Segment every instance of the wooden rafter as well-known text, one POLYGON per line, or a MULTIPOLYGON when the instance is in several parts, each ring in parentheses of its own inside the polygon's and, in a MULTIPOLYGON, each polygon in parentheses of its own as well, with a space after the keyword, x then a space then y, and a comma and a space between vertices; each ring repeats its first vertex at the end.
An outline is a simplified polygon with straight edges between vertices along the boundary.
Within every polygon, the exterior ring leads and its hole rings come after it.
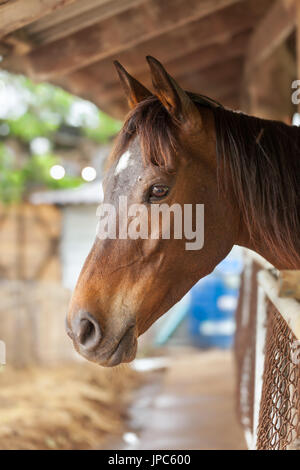
MULTIPOLYGON (((240 83, 237 79, 231 83, 223 84, 219 94, 216 89, 210 90, 206 88, 201 90, 198 87, 198 91, 210 96, 229 108, 236 109, 240 107, 240 83)), ((104 111, 119 119, 124 119, 129 110, 127 102, 124 96, 117 99, 106 103, 103 100, 103 95, 101 96, 95 96, 95 101, 100 108, 104 111)))
POLYGON ((155 37, 173 29, 181 27, 188 23, 217 11, 241 0, 204 0, 200 2, 196 0, 189 1, 183 0, 152 0, 143 3, 137 7, 95 24, 66 37, 32 51, 28 56, 28 65, 32 75, 39 79, 50 79, 56 76, 68 74, 77 69, 102 59, 113 54, 117 54, 126 49, 134 47, 141 42, 155 37))
POLYGON ((92 25, 99 22, 111 17, 137 5, 145 1, 145 0, 87 0, 73 4, 69 9, 66 15, 65 11, 54 14, 50 15, 43 19, 30 25, 26 28, 26 32, 30 35, 31 39, 40 45, 44 45, 67 36, 92 25))
POLYGON ((128 70, 149 88, 151 83, 145 56, 151 54, 159 59, 184 88, 209 95, 225 104, 236 108, 241 84, 242 69, 245 62, 252 67, 264 60, 289 33, 296 23, 296 14, 291 21, 294 0, 201 0, 0 0, 0 33, 2 23, 7 29, 1 43, 2 67, 17 73, 25 73, 38 80, 49 80, 80 96, 95 102, 105 111, 117 117, 124 117, 127 107, 113 65, 113 59, 118 59, 128 70), (12 19, 14 23, 4 22, 4 12, 7 7, 6 12, 13 11, 12 19))
MULTIPOLYGON (((232 61, 224 62, 224 65, 212 67, 206 70, 195 73, 190 75, 187 73, 181 77, 177 77, 181 86, 188 90, 204 94, 219 101, 223 104, 230 107, 237 108, 237 101, 240 91, 240 80, 243 64, 242 60, 237 59, 232 61)), ((106 93, 94 94, 94 100, 102 110, 109 112, 117 118, 124 118, 128 110, 127 102, 119 85, 119 92, 107 99, 106 93)))
MULTIPOLYGON (((223 94, 223 90, 228 90, 228 83, 231 87, 232 81, 236 82, 236 78, 237 76, 239 81, 243 67, 243 59, 239 56, 223 61, 221 56, 219 63, 214 63, 212 66, 204 68, 200 60, 197 60, 191 72, 189 68, 183 68, 174 75, 170 67, 168 67, 168 71, 176 77, 182 87, 190 91, 208 94, 214 94, 217 89, 219 96, 223 94)), ((101 100, 102 104, 106 104, 111 101, 115 101, 123 96, 123 90, 119 82, 116 82, 115 86, 101 93, 101 100)), ((137 76, 136 78, 142 82, 146 87, 151 89, 151 78, 149 72, 143 77, 137 76)), ((95 91, 95 86, 93 90, 95 91)))
POLYGON ((13 31, 18 29, 50 13, 67 5, 75 2, 75 0, 47 0, 47 2, 40 0, 10 0, 10 1, 0 5, 0 37, 2 37, 13 31))
MULTIPOLYGON (((222 65, 227 61, 229 63, 229 70, 232 72, 231 68, 232 59, 238 59, 243 57, 246 44, 249 37, 249 31, 240 35, 223 44, 217 44, 205 48, 201 48, 190 54, 186 54, 169 62, 167 60, 164 64, 171 75, 180 80, 181 77, 186 75, 188 78, 195 75, 199 87, 210 73, 208 80, 214 82, 214 79, 219 76, 218 70, 222 70, 223 75, 222 65)), ((119 81, 116 76, 111 74, 111 78, 110 82, 98 81, 94 82, 93 90, 104 95, 106 101, 116 97, 122 92, 119 81)), ((135 74, 136 78, 148 87, 151 87, 151 80, 148 66, 143 73, 135 74)), ((228 67, 225 63, 225 73, 228 67)))
POLYGON ((247 57, 246 68, 246 72, 250 71, 272 54, 272 53, 288 36, 296 26, 296 2, 297 0, 277 0, 272 7, 258 25, 250 41, 247 57))
POLYGON ((142 80, 150 73, 144 57, 150 53, 155 56, 165 64, 172 74, 176 77, 181 69, 205 68, 223 60, 224 55, 229 59, 238 55, 238 49, 244 47, 244 52, 247 46, 242 42, 248 40, 248 36, 259 18, 265 13, 268 3, 262 0, 258 5, 256 0, 247 0, 247 14, 245 14, 245 5, 239 3, 209 16, 190 23, 182 27, 139 44, 135 47, 108 57, 93 64, 76 71, 56 81, 63 86, 70 85, 74 93, 86 95, 90 92, 96 95, 112 90, 119 83, 113 65, 113 59, 117 58, 132 74, 142 80), (191 60, 187 64, 187 57, 191 60), (180 66, 182 61, 184 65, 180 66))

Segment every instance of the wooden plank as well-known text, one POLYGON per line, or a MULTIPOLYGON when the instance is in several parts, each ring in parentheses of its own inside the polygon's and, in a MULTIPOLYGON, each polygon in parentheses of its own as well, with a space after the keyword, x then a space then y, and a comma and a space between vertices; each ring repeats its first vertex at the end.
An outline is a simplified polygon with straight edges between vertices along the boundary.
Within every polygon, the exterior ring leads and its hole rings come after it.
POLYGON ((277 0, 276 2, 261 21, 254 32, 250 42, 247 56, 246 69, 246 73, 248 72, 271 55, 274 50, 285 40, 295 27, 296 21, 295 0, 277 0))
POLYGON ((286 42, 278 46, 275 53, 272 54, 254 68, 246 71, 243 91, 245 95, 244 109, 247 113, 252 114, 260 118, 278 120, 288 123, 290 123, 290 119, 294 112, 294 106, 291 99, 292 90, 291 85, 295 77, 296 62, 286 42))
POLYGON ((250 446, 250 450, 256 450, 257 444, 257 439, 260 417, 260 407, 263 385, 263 380, 265 361, 265 349, 267 329, 266 327, 267 319, 266 296, 264 289, 260 286, 258 286, 257 301, 256 324, 255 353, 255 362, 254 385, 253 421, 253 429, 252 442, 249 442, 250 446))
POLYGON ((63 7, 68 4, 74 3, 75 0, 47 0, 47 2, 40 0, 12 0, 0 6, 0 37, 2 37, 9 33, 26 25, 54 11, 63 7))
MULTIPOLYGON (((180 76, 176 76, 180 83, 185 89, 205 94, 219 101, 226 106, 235 109, 239 109, 240 105, 239 96, 241 83, 240 79, 242 72, 243 58, 236 58, 236 59, 210 67, 205 70, 201 70, 201 62, 199 62, 199 70, 194 70, 194 74, 189 74, 187 70, 180 76)), ((99 79, 94 76, 89 78, 88 86, 84 87, 82 82, 80 89, 67 77, 59 81, 60 86, 88 100, 93 101, 104 111, 119 119, 123 119, 129 110, 119 82, 110 94, 109 89, 103 91, 101 87, 99 89, 99 79)), ((150 89, 152 88, 150 75, 148 70, 147 84, 150 89)))
POLYGON ((1 43, 4 45, 8 48, 9 48, 7 53, 3 55, 5 55, 9 54, 11 56, 22 56, 28 53, 33 49, 33 44, 27 39, 29 38, 24 37, 23 30, 20 30, 16 32, 5 37, 3 42, 1 43))
MULTIPOLYGON (((229 70, 231 77, 234 72, 231 68, 232 60, 242 58, 245 51, 245 47, 249 38, 249 29, 248 31, 233 38, 229 38, 224 44, 218 44, 202 49, 202 47, 197 51, 180 57, 170 61, 164 62, 164 64, 171 75, 178 79, 186 75, 188 79, 195 74, 195 80, 193 80, 193 87, 198 84, 200 88, 205 81, 215 81, 215 78, 219 83, 219 70, 226 74, 229 70), (224 68, 217 68, 223 62, 224 68), (228 60, 229 66, 225 65, 228 60)), ((114 100, 122 91, 119 81, 114 73, 110 73, 110 81, 104 82, 102 76, 100 81, 92 76, 96 83, 92 85, 93 91, 104 95, 105 101, 114 100)), ((151 87, 151 80, 148 67, 144 64, 147 68, 141 73, 135 73, 134 76, 147 87, 151 87)), ((226 81, 226 75, 222 80, 226 81)))
POLYGON ((287 297, 294 298, 300 301, 300 270, 283 270, 279 272, 278 285, 278 293, 279 297, 287 297))
MULTIPOLYGON (((236 84, 239 83, 243 68, 243 59, 240 57, 236 57, 231 60, 223 61, 207 68, 202 69, 202 63, 198 60, 194 65, 192 72, 187 68, 179 69, 174 76, 177 79, 181 86, 187 90, 205 94, 209 96, 212 95, 212 98, 216 98, 216 95, 223 96, 228 94, 228 88, 232 89, 232 83, 236 84)), ((102 104, 107 104, 123 97, 123 89, 117 81, 114 86, 101 93, 101 100, 102 104)), ((142 77, 142 83, 148 88, 151 89, 152 85, 151 77, 149 72, 142 77)), ((167 67, 168 71, 173 75, 172 70, 167 67)), ((95 93, 96 82, 92 89, 95 93)), ((139 80, 141 79, 139 75, 135 77, 139 80)))
MULTIPOLYGON (((170 74, 175 77, 182 75, 183 71, 188 71, 189 74, 203 70, 203 71, 211 67, 214 67, 223 62, 224 63, 236 58, 243 57, 251 34, 252 29, 248 28, 247 30, 239 34, 228 37, 222 41, 204 48, 202 43, 200 48, 190 53, 180 54, 180 58, 176 57, 172 60, 167 60, 165 64, 170 74)), ((139 75, 139 78, 143 81, 146 75, 139 75)), ((147 69, 147 73, 149 74, 149 69, 147 69)))
POLYGON ((28 64, 31 75, 39 79, 50 79, 59 75, 64 75, 99 60, 133 47, 142 42, 184 25, 199 18, 206 16, 241 0, 204 0, 200 2, 196 0, 163 0, 153 0, 142 3, 139 7, 134 8, 75 33, 67 37, 36 49, 28 55, 28 64))
POLYGON ((67 36, 75 32, 90 26, 96 23, 101 19, 102 21, 137 5, 145 1, 146 0, 96 0, 98 1, 80 3, 81 9, 75 9, 80 11, 74 16, 74 12, 76 4, 70 8, 70 12, 73 15, 64 19, 61 14, 56 14, 56 22, 50 21, 48 17, 28 26, 26 29, 31 39, 38 45, 44 45, 67 36), (93 8, 88 8, 89 3, 95 4, 93 8), (86 9, 82 10, 84 5, 86 9))
POLYGON ((102 6, 107 3, 111 3, 115 0, 76 0, 73 4, 67 5, 62 9, 57 11, 54 11, 50 14, 32 23, 25 28, 30 33, 34 34, 37 33, 41 33, 42 31, 55 26, 61 23, 81 15, 85 15, 88 11, 93 9, 98 6, 102 6))
MULTIPOLYGON (((113 64, 113 59, 117 58, 128 70, 134 76, 138 76, 142 80, 149 75, 149 69, 144 58, 150 52, 163 63, 167 68, 172 67, 172 72, 176 77, 180 67, 181 61, 184 61, 186 69, 203 64, 203 68, 212 65, 213 61, 221 61, 224 53, 230 56, 231 50, 235 48, 236 41, 248 40, 246 36, 251 33, 253 27, 261 16, 265 14, 270 3, 266 0, 261 0, 258 5, 256 0, 248 0, 246 4, 238 3, 207 17, 192 22, 182 27, 139 44, 135 47, 104 59, 74 72, 67 77, 60 77, 61 84, 65 87, 69 84, 74 93, 86 95, 87 91, 92 91, 96 95, 109 91, 119 83, 113 64), (190 64, 185 60, 190 55, 190 64), (192 54, 199 56, 193 60, 192 54)), ((231 55, 234 56, 234 49, 231 55)), ((246 51, 246 43, 244 46, 246 51)))

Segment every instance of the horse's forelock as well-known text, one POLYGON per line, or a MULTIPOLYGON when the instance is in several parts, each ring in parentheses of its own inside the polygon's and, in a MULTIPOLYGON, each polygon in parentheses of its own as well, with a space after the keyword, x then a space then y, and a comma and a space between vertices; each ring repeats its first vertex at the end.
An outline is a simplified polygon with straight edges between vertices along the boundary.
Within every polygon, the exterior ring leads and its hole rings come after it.
POLYGON ((126 119, 122 129, 119 134, 111 157, 111 161, 115 161, 128 147, 132 138, 135 136, 139 137, 142 152, 142 156, 146 164, 154 164, 165 170, 166 172, 171 173, 176 170, 176 159, 178 151, 178 129, 176 133, 177 125, 160 102, 157 97, 153 96, 141 102, 132 110, 126 119))

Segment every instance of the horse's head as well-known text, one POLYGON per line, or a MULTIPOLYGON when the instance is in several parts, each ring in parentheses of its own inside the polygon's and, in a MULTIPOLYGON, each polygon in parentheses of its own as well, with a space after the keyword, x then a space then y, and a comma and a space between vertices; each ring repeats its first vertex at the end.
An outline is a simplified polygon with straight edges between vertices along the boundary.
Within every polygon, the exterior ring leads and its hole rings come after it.
POLYGON ((99 233, 81 272, 71 303, 67 321, 67 328, 77 350, 85 357, 100 364, 111 366, 132 360, 135 356, 138 336, 182 297, 198 279, 210 273, 232 248, 238 228, 238 221, 229 198, 225 198, 218 190, 215 134, 213 113, 208 107, 195 105, 192 94, 183 91, 157 60, 148 57, 156 96, 152 94, 132 77, 117 63, 117 69, 132 109, 118 138, 112 157, 112 163, 104 181, 104 203, 101 208, 99 233), (166 208, 165 219, 155 211, 166 208))

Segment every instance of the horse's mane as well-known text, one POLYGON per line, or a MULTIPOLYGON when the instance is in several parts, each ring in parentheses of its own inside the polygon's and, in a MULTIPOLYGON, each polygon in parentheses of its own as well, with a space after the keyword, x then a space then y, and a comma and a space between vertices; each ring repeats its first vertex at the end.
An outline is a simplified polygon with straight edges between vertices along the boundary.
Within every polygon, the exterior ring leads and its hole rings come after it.
MULTIPOLYGON (((219 174, 229 173, 236 200, 255 247, 254 234, 268 246, 278 260, 282 259, 282 254, 295 268, 299 265, 300 255, 300 131, 296 126, 289 126, 281 122, 262 119, 230 111, 220 108, 215 111, 215 121, 217 141, 217 153, 219 174)), ((228 179, 219 177, 220 183, 225 190, 228 179)))
MULTIPOLYGON (((300 256, 300 130, 294 126, 289 126, 280 122, 262 119, 226 109, 203 96, 189 93, 196 105, 210 107, 214 115, 216 132, 219 188, 227 192, 229 185, 233 187, 236 200, 253 242, 255 243, 254 234, 268 246, 279 259, 285 254, 295 268, 300 256)), ((178 151, 178 125, 171 117, 156 97, 152 96, 138 104, 128 116, 117 140, 113 155, 120 155, 128 145, 133 135, 139 135, 144 159, 169 171, 176 169, 176 155, 178 151)))

